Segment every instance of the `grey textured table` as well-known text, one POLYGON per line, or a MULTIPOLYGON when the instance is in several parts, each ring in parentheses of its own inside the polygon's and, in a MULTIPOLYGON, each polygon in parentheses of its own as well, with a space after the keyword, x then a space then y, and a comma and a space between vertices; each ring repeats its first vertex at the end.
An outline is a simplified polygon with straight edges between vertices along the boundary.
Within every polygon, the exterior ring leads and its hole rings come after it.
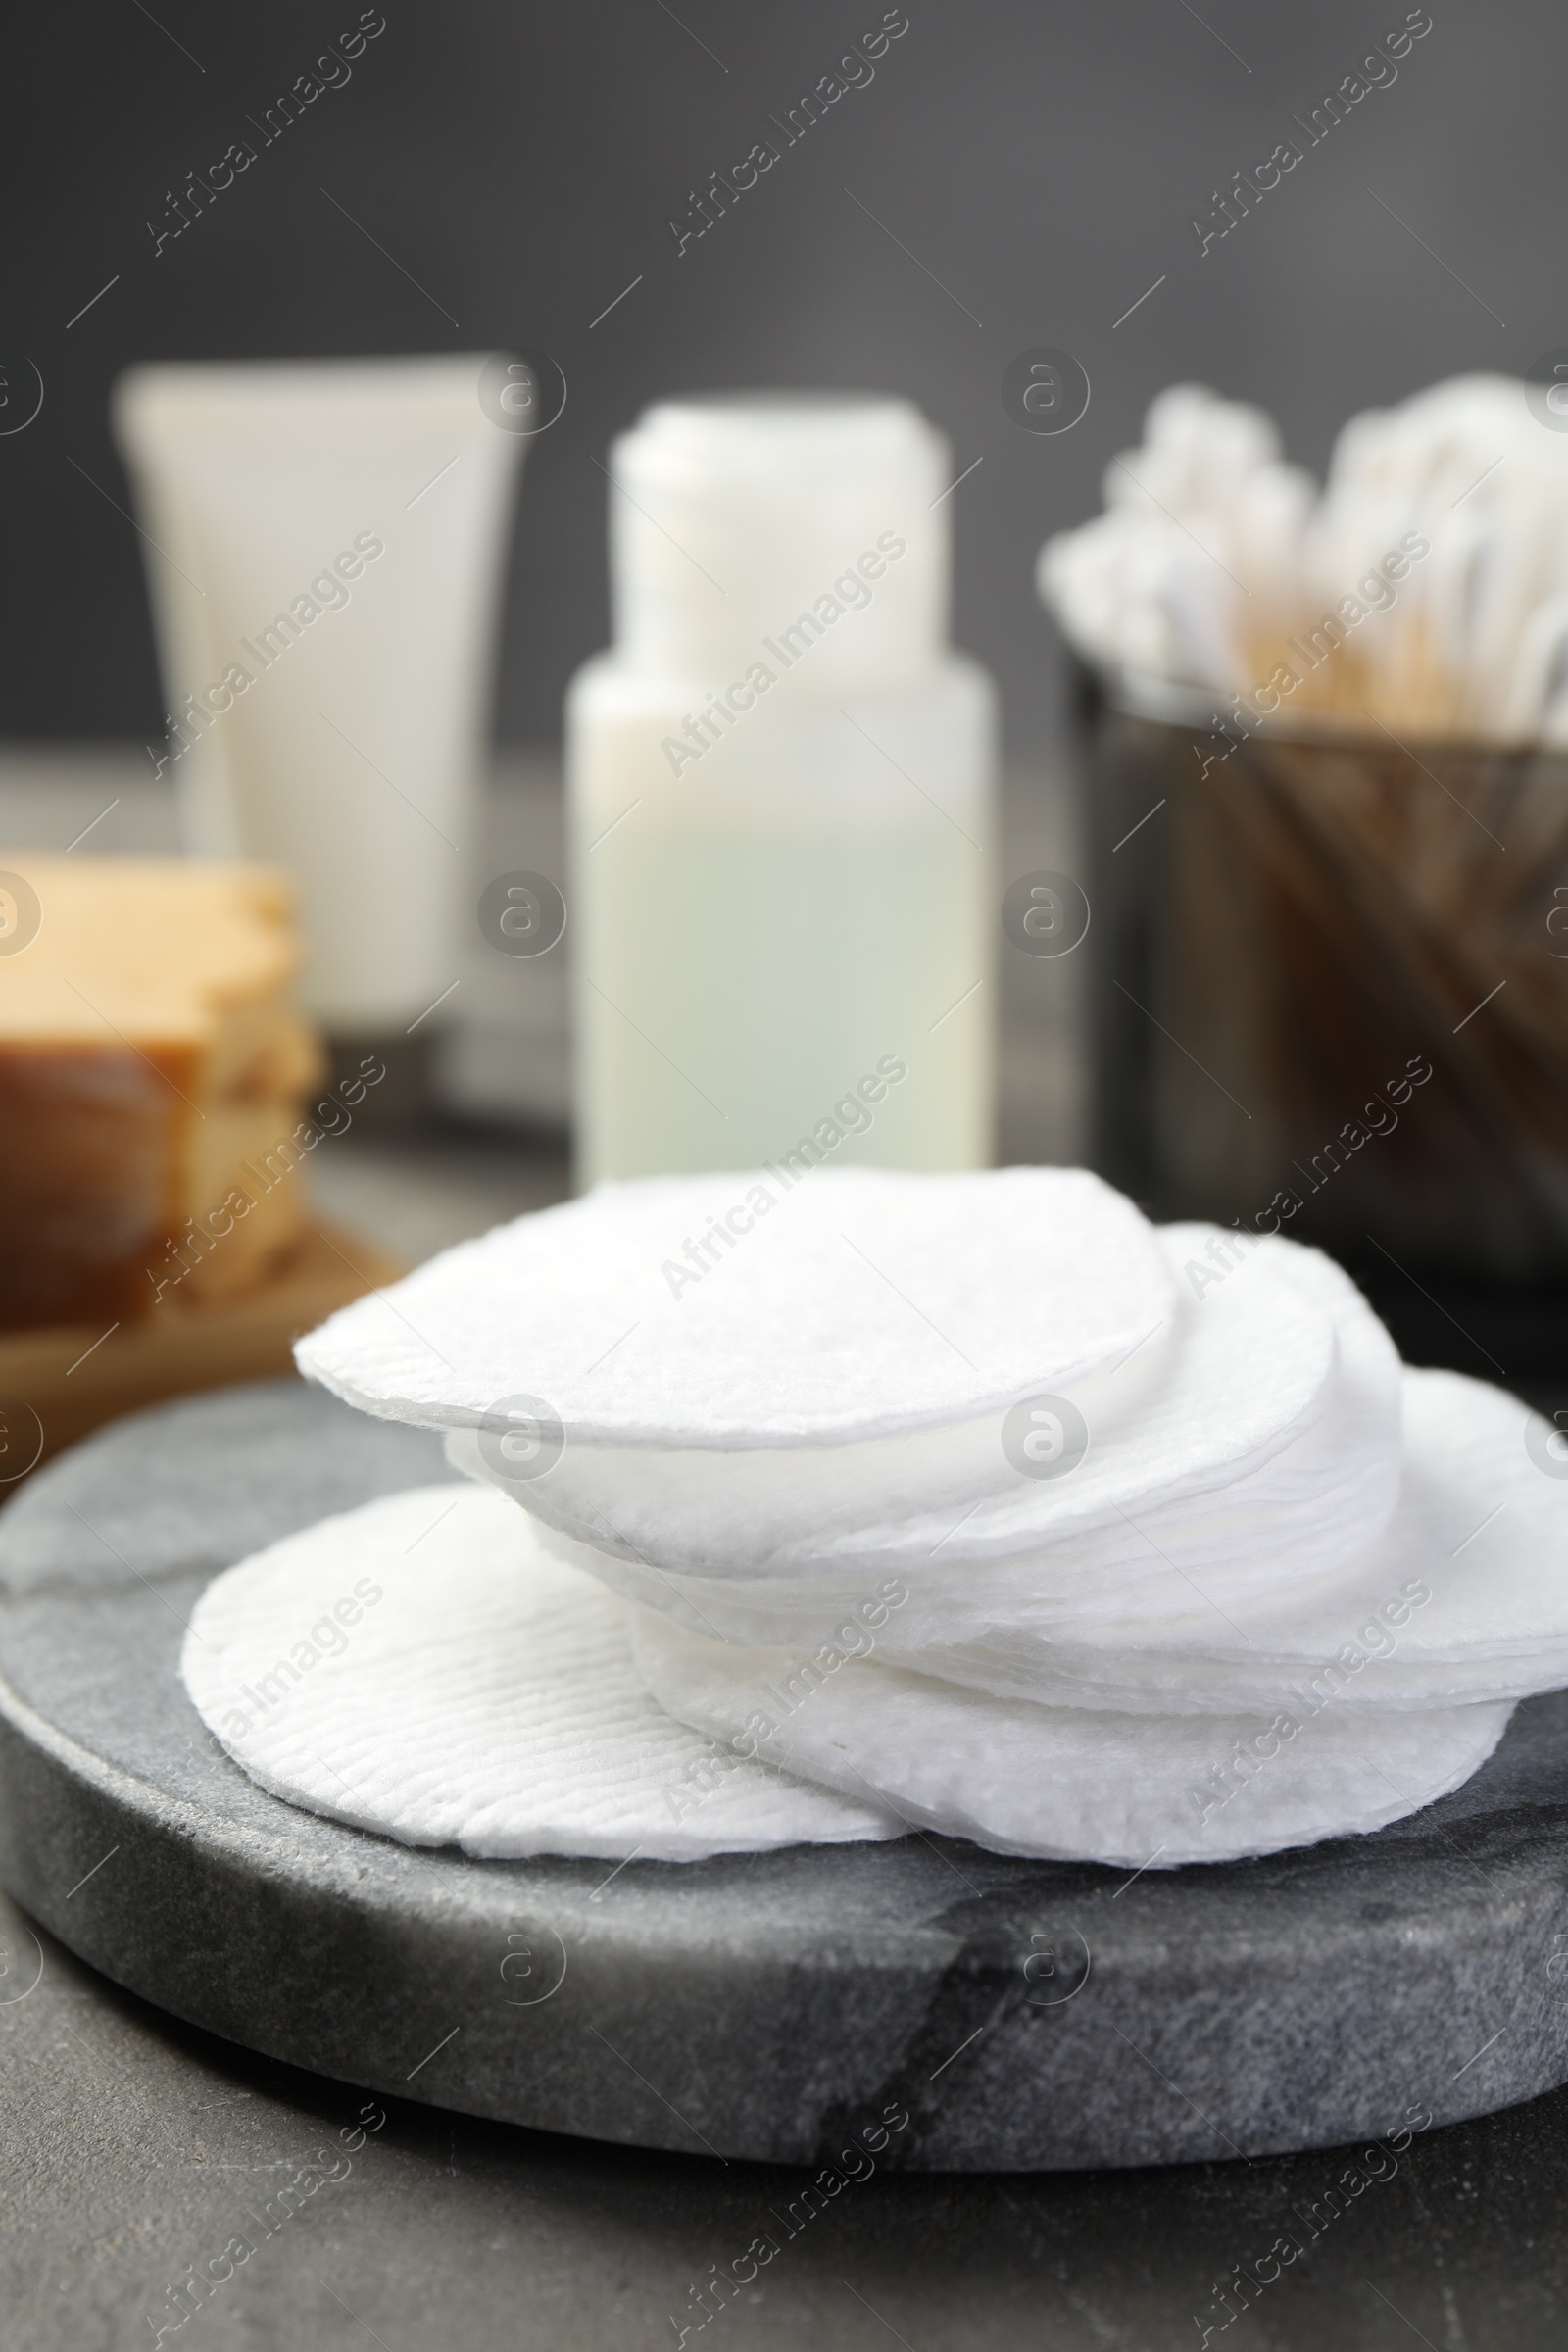
MULTIPOLYGON (((366 2093, 254 2058, 125 1996, 43 1938, 41 1981, 0 2009, 0 2126, 5 2145, 0 2340, 13 2352, 132 2352, 177 2316, 168 2292, 240 2237, 255 2249, 170 2341, 204 2344, 210 2352, 337 2352, 376 2342, 387 2352, 628 2352, 671 2346, 696 2316, 692 2291, 769 2230, 782 2249, 710 2326, 735 2347, 831 2342, 849 2352, 986 2352, 1039 2344, 1059 2352, 1148 2352, 1201 2343, 1195 2316, 1218 2328, 1213 2287, 1239 2265, 1266 2270, 1269 2247, 1315 2205, 1325 2226, 1226 2337, 1240 2345, 1389 2352, 1423 2342, 1445 2352, 1558 2352, 1568 2301, 1568 2092, 1483 2122, 1427 2132, 1329 2223, 1326 2198, 1348 2164, 1340 2154, 1096 2176, 966 2177, 877 2174, 846 2189, 791 2239, 779 2225, 808 2175, 552 2137, 380 2098, 364 2121, 380 2127, 357 2145, 366 2093), (321 2181, 285 2221, 278 2196, 305 2178, 321 2181)), ((35 1966, 26 1922, 0 1899, 9 1968, 35 1966)))

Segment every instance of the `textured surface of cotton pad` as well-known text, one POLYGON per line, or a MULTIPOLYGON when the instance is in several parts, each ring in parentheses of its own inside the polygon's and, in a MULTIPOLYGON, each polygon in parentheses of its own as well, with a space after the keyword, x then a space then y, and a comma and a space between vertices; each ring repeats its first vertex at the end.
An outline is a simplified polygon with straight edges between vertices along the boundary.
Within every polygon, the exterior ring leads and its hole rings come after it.
MULTIPOLYGON (((1568 1461, 1552 1452, 1553 1428, 1502 1391, 1453 1373, 1405 1368, 1402 1491, 1388 1526, 1349 1567, 1327 1584, 1239 1600, 1233 1620, 1205 1608, 1156 1630, 1157 1647, 1136 1650, 1119 1625, 1064 1639, 1055 1650, 1053 1671, 1032 1676, 1029 1693, 1068 1704, 1204 1711, 1348 1709, 1381 1711, 1518 1698, 1568 1685, 1568 1461)), ((939 1671, 974 1681, 977 1660, 946 1660, 939 1671)))
MULTIPOLYGON (((685 1576, 814 1580, 828 1602, 883 1574, 1027 1555, 1033 1594, 1082 1601, 1090 1575, 1095 1598, 1113 1584, 1162 1578, 1180 1593, 1153 1513, 1165 1513, 1179 1547, 1183 1501, 1252 1478, 1346 1396, 1344 1354, 1353 1346, 1355 1397, 1295 1486, 1297 1526, 1325 1565, 1345 1548, 1337 1531, 1348 1509, 1367 1534, 1369 1510, 1393 1507, 1398 1403, 1396 1354, 1354 1286, 1329 1259, 1285 1241, 1262 1242, 1221 1289, 1195 1295, 1187 1277, 1206 1245, 1223 1237, 1211 1226, 1177 1226, 1157 1237, 1175 1285, 1169 1315, 1127 1359, 1057 1394, 1080 1416, 1088 1449, 1067 1476, 1027 1478, 1007 1451, 1004 1414, 978 1415, 955 1426, 826 1449, 699 1451, 570 1444, 546 1477, 508 1483, 499 1456, 472 1432, 448 1437, 449 1459, 468 1475, 494 1480, 561 1533, 623 1559, 685 1576)), ((1198 1512, 1192 1549, 1210 1560, 1213 1513, 1198 1512)), ((1289 1508, 1290 1473, 1282 1472, 1272 1508, 1289 1508)), ((772 1637, 738 1625, 741 1638, 772 1637)))
POLYGON ((681 1860, 813 1841, 878 1840, 904 1828, 872 1799, 842 1796, 729 1753, 715 1771, 710 1740, 666 1714, 649 1694, 631 1657, 626 1607, 595 1582, 540 1554, 523 1516, 500 1494, 443 1485, 395 1494, 288 1537, 217 1578, 196 1605, 181 1661, 186 1688, 208 1726, 255 1781, 290 1802, 412 1844, 455 1844, 481 1858, 556 1854, 681 1860))
MULTIPOLYGON (((811 1446, 675 1447, 570 1442, 545 1477, 511 1477, 502 1450, 475 1429, 446 1432, 447 1459, 466 1475, 498 1486, 558 1531, 628 1559, 737 1578, 856 1570, 853 1531, 870 1526, 890 1558, 907 1547, 900 1524, 917 1505, 944 1525, 966 1519, 986 1495, 1002 1495, 1019 1483, 1002 1444, 1002 1415, 991 1412, 911 1432, 811 1446)), ((1062 1393, 1101 1433, 1135 1411, 1165 1377, 1172 1349, 1175 1316, 1162 1317, 1128 1357, 1062 1389, 1062 1393)))
POLYGON ((1492 1754, 1513 1710, 1508 1702, 1408 1714, 1319 1715, 1287 1733, 1269 1718, 1133 1715, 1001 1700, 871 1660, 850 1660, 828 1672, 788 1651, 729 1649, 642 1611, 634 1622, 637 1657, 655 1693, 669 1710, 722 1741, 742 1738, 796 1774, 895 1809, 913 1826, 959 1835, 998 1851, 1139 1867, 1235 1859, 1378 1829, 1460 1786, 1492 1754))
POLYGON ((1337 1349, 1336 1375, 1328 1407, 1271 1459, 1223 1485, 1149 1507, 1133 1501, 1110 1529, 1068 1538, 1036 1558, 976 1566, 956 1591, 932 1568, 907 1578, 910 1599, 888 1630, 883 1655, 1003 1695, 1221 1712, 1277 1704, 1278 1676, 1251 1695, 1187 1678, 1180 1661, 1220 1655, 1256 1663, 1267 1652, 1254 1617, 1268 1627, 1332 1624, 1358 1605, 1360 1569, 1393 1520, 1403 1475, 1402 1368, 1385 1329, 1342 1270, 1315 1252, 1289 1246, 1273 1269, 1333 1315, 1337 1349), (1098 1674, 1124 1698, 1082 1695, 1098 1674), (1120 1661, 1141 1650, 1158 1662, 1151 1683, 1148 1655, 1121 1675, 1120 1661), (1141 1582, 1125 1581, 1143 1563, 1141 1582))
MULTIPOLYGON (((1230 1308, 1216 1295, 1179 1309, 1183 1363, 1244 1331, 1260 1348, 1287 1294, 1294 1294, 1327 1353, 1332 1371, 1322 1410, 1289 1443, 1201 1492, 1150 1502, 1136 1412, 1100 1449, 1123 1468, 1125 1500, 1010 1560, 953 1560, 963 1531, 919 1552, 895 1550, 790 1578, 728 1579, 630 1560, 546 1533, 551 1547, 643 1603, 663 1609, 691 1629, 744 1644, 810 1648, 838 1642, 847 1613, 877 1599, 891 1575, 905 1591, 881 1653, 1004 1695, 1056 1696, 1060 1646, 1088 1628, 1108 1646, 1146 1649, 1167 1622, 1186 1624, 1195 1611, 1228 1635, 1244 1595, 1303 1591, 1339 1576, 1389 1519, 1398 1490, 1400 1367, 1389 1337, 1344 1272, 1316 1252, 1284 1244, 1236 1271, 1230 1308), (1244 1322, 1235 1302, 1246 1295, 1253 1305, 1244 1322)), ((1172 1229, 1166 1244, 1178 1263, 1194 1229, 1172 1229)), ((534 1509, 557 1474, 518 1494, 534 1509)), ((448 1440, 457 1466, 468 1467, 466 1440, 448 1440)), ((1193 1446, 1202 1444, 1200 1417, 1194 1417, 1193 1446)), ((1075 1485, 1089 1459, 1057 1485, 1075 1485)), ((1211 1407, 1224 1391, 1197 1392, 1211 1407)))
MULTIPOLYGON (((1274 1462, 1330 1409, 1342 1369, 1341 1333, 1355 1335, 1368 1358, 1363 1374, 1364 1403, 1379 1424, 1373 1447, 1392 1463, 1397 1420, 1397 1354, 1355 1288, 1330 1258, 1283 1239, 1263 1239, 1223 1284, 1198 1298, 1181 1275, 1211 1240, 1235 1240, 1211 1225, 1187 1224, 1160 1229, 1159 1240, 1175 1281, 1174 1345, 1153 1391, 1097 1430, 1092 1423, 1084 1458, 1065 1476, 1036 1480, 1016 1472, 956 1530, 924 1510, 898 1525, 904 1566, 930 1559, 937 1544, 945 1561, 981 1561, 1026 1554, 1034 1565, 1060 1558, 1080 1532, 1110 1531, 1114 1548, 1094 1553, 1097 1573, 1104 1576, 1115 1558, 1137 1560, 1139 1574, 1148 1573, 1152 1544, 1126 1522, 1180 1528, 1183 1502, 1229 1491, 1274 1462)), ((863 1541, 859 1530, 843 1548, 863 1541)))
POLYGON ((1081 1378, 1125 1356, 1171 1312, 1172 1280, 1152 1229, 1127 1200, 1085 1170, 1044 1168, 938 1176, 823 1166, 788 1190, 774 1174, 660 1178, 608 1187, 448 1250, 396 1286, 340 1311, 296 1349, 301 1370, 363 1410, 432 1427, 479 1427, 503 1397, 542 1398, 573 1443, 596 1440, 715 1446, 828 1443, 959 1419, 1081 1378), (682 1263, 685 1243, 723 1228, 731 1243, 698 1278, 682 1263), (720 1227, 737 1205, 750 1231, 720 1227))

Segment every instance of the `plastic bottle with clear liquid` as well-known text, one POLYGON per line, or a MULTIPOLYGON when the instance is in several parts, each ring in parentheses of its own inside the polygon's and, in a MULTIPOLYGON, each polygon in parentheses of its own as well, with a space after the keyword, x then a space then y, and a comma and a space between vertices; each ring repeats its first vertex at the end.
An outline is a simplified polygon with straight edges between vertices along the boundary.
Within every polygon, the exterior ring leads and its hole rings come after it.
POLYGON ((896 400, 757 396, 660 404, 612 450, 611 536, 614 645, 577 672, 566 701, 578 1181, 663 1172, 861 1161, 917 1169, 980 1167, 992 1156, 995 995, 992 869, 994 696, 985 672, 947 646, 949 447, 911 406, 896 400))

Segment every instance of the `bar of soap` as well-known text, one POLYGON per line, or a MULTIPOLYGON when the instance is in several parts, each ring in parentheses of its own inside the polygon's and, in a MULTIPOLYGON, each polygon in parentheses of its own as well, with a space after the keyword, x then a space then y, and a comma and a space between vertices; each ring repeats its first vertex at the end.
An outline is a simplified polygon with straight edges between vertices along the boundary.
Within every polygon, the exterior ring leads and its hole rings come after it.
POLYGON ((10 913, 0 975, 0 1328, 123 1320, 150 1311, 174 1282, 183 1296, 223 1297, 254 1287, 300 1235, 306 1213, 291 1138, 321 1068, 318 1044, 293 1007, 292 984, 299 957, 288 882, 270 870, 162 859, 0 853, 0 867, 24 885, 3 882, 10 913))

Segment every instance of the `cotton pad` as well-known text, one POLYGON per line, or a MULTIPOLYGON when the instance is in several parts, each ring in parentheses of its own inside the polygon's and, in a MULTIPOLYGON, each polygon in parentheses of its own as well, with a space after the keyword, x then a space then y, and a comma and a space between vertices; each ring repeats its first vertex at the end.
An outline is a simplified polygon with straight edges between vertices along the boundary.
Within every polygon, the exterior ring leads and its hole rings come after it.
POLYGON ((509 1480, 495 1448, 474 1431, 449 1434, 448 1457, 467 1474, 495 1481, 562 1533, 627 1559, 721 1578, 858 1575, 1030 1553, 1085 1529, 1109 1528, 1113 1542, 1102 1573, 1123 1552, 1143 1576, 1152 1548, 1128 1537, 1124 1516, 1230 1484, 1259 1468, 1326 1410, 1336 1386, 1340 1323, 1372 1333, 1384 1358, 1381 1406, 1365 1397, 1392 1449, 1397 1411, 1396 1355, 1354 1287, 1330 1261, 1285 1241, 1262 1242, 1235 1279, 1210 1299, 1194 1297, 1182 1274, 1219 1228, 1185 1225, 1156 1236, 1174 1287, 1168 1314, 1127 1357, 1056 1393, 1081 1425, 1081 1453, 1056 1476, 1026 1476, 1007 1443, 1016 1407, 915 1433, 822 1448, 670 1449, 570 1443, 547 1475, 509 1480))
POLYGON ((678 1860, 809 1842, 894 1838, 905 1826, 875 1799, 841 1795, 714 1747, 653 1700, 631 1657, 625 1605, 592 1580, 541 1554, 525 1517, 499 1494, 446 1484, 389 1495, 284 1539, 220 1576, 197 1602, 180 1663, 187 1690, 206 1723, 254 1781, 297 1805, 416 1845, 456 1844, 474 1856, 504 1858, 542 1854, 678 1860))
MULTIPOLYGON (((1111 1528, 1127 1514, 1139 1532, 1157 1529, 1160 1549, 1181 1542, 1190 1504, 1220 1494, 1266 1494, 1270 1517, 1315 1521, 1314 1542, 1327 1539, 1329 1510, 1345 1500, 1355 1514, 1392 1508, 1398 1425, 1398 1358, 1387 1334, 1345 1272, 1321 1253, 1280 1238, 1261 1241, 1248 1257, 1220 1227, 1193 1224, 1167 1227, 1159 1235, 1181 1298, 1175 1352, 1159 1389, 1145 1409, 1110 1431, 1071 1477, 1046 1483, 1018 1479, 1004 1503, 984 1506, 959 1537, 974 1559, 1052 1550, 1081 1529, 1111 1528), (1194 1296, 1190 1270, 1207 1267, 1210 1243, 1236 1247, 1240 1261, 1214 1292, 1194 1296), (1296 1472, 1293 1451, 1317 1433, 1310 1470, 1296 1472)), ((1212 1531, 1203 1527, 1203 1565, 1216 1566, 1212 1531)), ((1144 1554, 1155 1547, 1143 1533, 1144 1554)))
MULTIPOLYGON (((1013 1557, 972 1557, 1001 1508, 959 1500, 952 1523, 922 1521, 918 1542, 822 1534, 808 1572, 761 1577, 689 1574, 653 1512, 635 1523, 647 1545, 639 1559, 545 1535, 553 1550, 696 1631, 743 1643, 810 1647, 839 1642, 845 1618, 897 1583, 902 1594, 883 1653, 1008 1695, 1052 1695, 1059 1664, 1055 1649, 1080 1627, 1103 1627, 1106 1642, 1146 1647, 1163 1622, 1200 1611, 1228 1633, 1237 1599, 1248 1592, 1299 1590, 1338 1573, 1388 1521, 1398 1489, 1400 1366, 1389 1337, 1353 1285, 1328 1258, 1287 1242, 1264 1244, 1212 1295, 1188 1293, 1173 1314, 1174 1356, 1141 1405, 1099 1433, 1070 1477, 1034 1483, 1012 1468, 993 1428, 991 1460, 1036 1518, 1013 1557)), ((1160 1237, 1173 1270, 1206 1258, 1212 1227, 1176 1227, 1160 1237)), ((566 1458, 546 1478, 514 1490, 530 1510, 550 1509, 566 1458)), ((483 1467, 466 1434, 447 1441, 458 1467, 483 1467)))
MULTIPOLYGON (((941 1527, 967 1520, 984 1499, 1005 1497, 1020 1482, 1002 1442, 1004 1415, 985 1413, 912 1432, 810 1446, 681 1447, 568 1442, 543 1475, 532 1461, 516 1473, 490 1432, 464 1428, 446 1432, 446 1457, 466 1475, 497 1486, 557 1531, 627 1559, 738 1578, 856 1571, 870 1559, 926 1558, 930 1548, 925 1522, 907 1523, 916 1504, 941 1527)), ((1121 1360, 1063 1387, 1060 1395, 1098 1438, 1133 1419, 1166 1376, 1175 1345, 1176 1319, 1166 1316, 1121 1360)))
POLYGON ((399 1284, 346 1307, 298 1347, 300 1369, 365 1411, 433 1427, 491 1427, 499 1401, 520 1395, 541 1401, 571 1445, 596 1442, 710 1447, 830 1444, 961 1419, 1074 1381, 1128 1356, 1171 1312, 1172 1280, 1152 1230, 1131 1203, 1085 1170, 1045 1168, 939 1176, 825 1166, 804 1177, 777 1170, 611 1185, 446 1252, 399 1284))
MULTIPOLYGON (((1075 1630, 1029 1658, 1009 1654, 1004 1638, 962 1652, 926 1651, 919 1662, 925 1672, 1061 1704, 1191 1712, 1426 1709, 1438 1704, 1516 1699, 1568 1684, 1568 1465, 1551 1452, 1552 1428, 1504 1392, 1451 1373, 1405 1369, 1402 1490, 1391 1523, 1344 1572, 1305 1591, 1291 1588, 1236 1598, 1234 1620, 1204 1607, 1144 1633, 1124 1619, 1075 1630)), ((878 1654, 895 1657, 905 1637, 901 1611, 878 1654)))
POLYGON ((737 1740, 801 1776, 895 1810, 911 1825, 961 1836, 997 1851, 1146 1868, 1235 1859, 1381 1828, 1460 1786, 1492 1754, 1513 1710, 1508 1702, 1384 1715, 1322 1716, 1290 1725, 1284 1718, 1129 1715, 1004 1701, 871 1660, 847 1660, 830 1669, 785 1650, 738 1650, 692 1635, 648 1611, 635 1621, 636 1657, 664 1706, 721 1741, 737 1740))

